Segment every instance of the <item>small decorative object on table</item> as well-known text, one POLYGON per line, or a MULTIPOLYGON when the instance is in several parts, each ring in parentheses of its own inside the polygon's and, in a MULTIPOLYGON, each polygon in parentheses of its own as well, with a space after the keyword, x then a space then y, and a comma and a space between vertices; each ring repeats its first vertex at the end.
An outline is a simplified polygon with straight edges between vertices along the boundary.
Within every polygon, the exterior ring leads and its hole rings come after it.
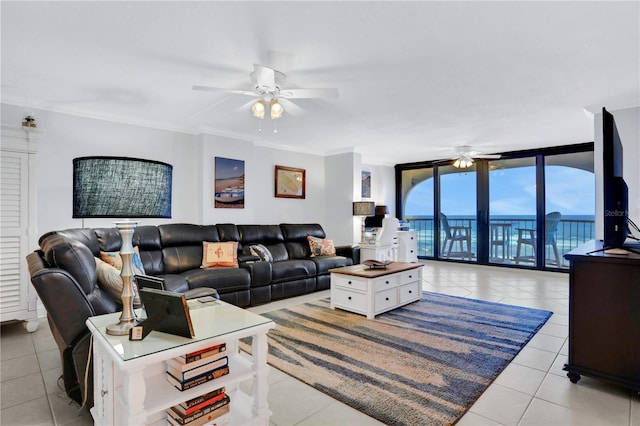
POLYGON ((386 269, 388 265, 392 263, 392 261, 380 261, 372 259, 370 259, 362 262, 363 265, 367 266, 371 269, 386 269))

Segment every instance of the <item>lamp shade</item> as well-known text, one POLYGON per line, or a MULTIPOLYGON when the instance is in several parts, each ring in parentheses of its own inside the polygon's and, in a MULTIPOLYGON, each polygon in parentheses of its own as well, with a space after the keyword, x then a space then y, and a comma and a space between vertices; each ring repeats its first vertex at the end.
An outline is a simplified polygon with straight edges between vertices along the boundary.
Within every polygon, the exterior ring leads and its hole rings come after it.
POLYGON ((73 218, 171 218, 172 179, 172 165, 156 161, 124 157, 81 157, 73 160, 73 218))
POLYGON ((361 201, 359 202, 353 202, 353 216, 373 216, 375 211, 375 202, 370 202, 361 201))
POLYGON ((388 207, 384 205, 379 205, 375 206, 375 214, 378 215, 384 215, 389 213, 388 207))

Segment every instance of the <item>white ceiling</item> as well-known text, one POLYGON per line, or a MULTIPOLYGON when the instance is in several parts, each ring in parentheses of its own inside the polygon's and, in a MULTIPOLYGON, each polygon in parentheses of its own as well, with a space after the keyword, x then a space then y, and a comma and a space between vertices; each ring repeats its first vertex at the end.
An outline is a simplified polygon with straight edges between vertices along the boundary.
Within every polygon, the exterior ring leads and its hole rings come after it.
POLYGON ((640 2, 554 2, 265 2, 15 2, 1 1, 1 55, 2 101, 25 106, 25 111, 39 108, 192 133, 206 132, 242 138, 263 145, 323 155, 352 151, 360 152, 366 164, 390 164, 447 158, 454 154, 454 146, 465 145, 489 153, 593 141, 593 122, 583 110, 613 109, 640 105, 640 2), (274 123, 265 119, 262 133, 257 133, 258 121, 247 111, 236 111, 251 98, 226 93, 192 91, 192 84, 203 82, 232 89, 251 90, 249 75, 255 63, 273 66, 287 74, 286 88, 338 87, 340 99, 295 101, 307 113, 298 117, 287 114, 277 122, 278 134, 272 133, 274 123))

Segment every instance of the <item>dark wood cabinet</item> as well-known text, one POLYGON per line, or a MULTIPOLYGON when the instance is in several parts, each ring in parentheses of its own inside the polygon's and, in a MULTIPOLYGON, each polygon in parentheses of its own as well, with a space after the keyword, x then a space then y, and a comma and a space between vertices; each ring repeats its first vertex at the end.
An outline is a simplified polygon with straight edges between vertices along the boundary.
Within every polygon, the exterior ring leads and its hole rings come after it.
POLYGON ((584 375, 608 381, 640 392, 640 254, 610 255, 598 250, 602 249, 602 241, 592 241, 573 250, 564 257, 570 261, 569 319, 569 355, 568 362, 564 367, 570 380, 575 384, 584 375))

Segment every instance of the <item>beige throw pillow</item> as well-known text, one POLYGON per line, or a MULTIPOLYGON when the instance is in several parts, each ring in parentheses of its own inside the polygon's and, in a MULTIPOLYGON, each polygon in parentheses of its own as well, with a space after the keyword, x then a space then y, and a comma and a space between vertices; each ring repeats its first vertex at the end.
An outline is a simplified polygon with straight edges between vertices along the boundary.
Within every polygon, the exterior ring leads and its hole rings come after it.
MULTIPOLYGON (((119 303, 121 303, 121 295, 123 286, 123 282, 120 274, 121 272, 113 266, 96 257, 95 259, 96 263, 97 277, 99 287, 106 291, 111 297, 119 303)), ((136 283, 133 283, 134 291, 134 306, 140 305, 140 300, 136 283)))
POLYGON ((218 267, 233 267, 238 268, 237 251, 238 242, 203 242, 203 258, 201 267, 205 268, 218 267))

